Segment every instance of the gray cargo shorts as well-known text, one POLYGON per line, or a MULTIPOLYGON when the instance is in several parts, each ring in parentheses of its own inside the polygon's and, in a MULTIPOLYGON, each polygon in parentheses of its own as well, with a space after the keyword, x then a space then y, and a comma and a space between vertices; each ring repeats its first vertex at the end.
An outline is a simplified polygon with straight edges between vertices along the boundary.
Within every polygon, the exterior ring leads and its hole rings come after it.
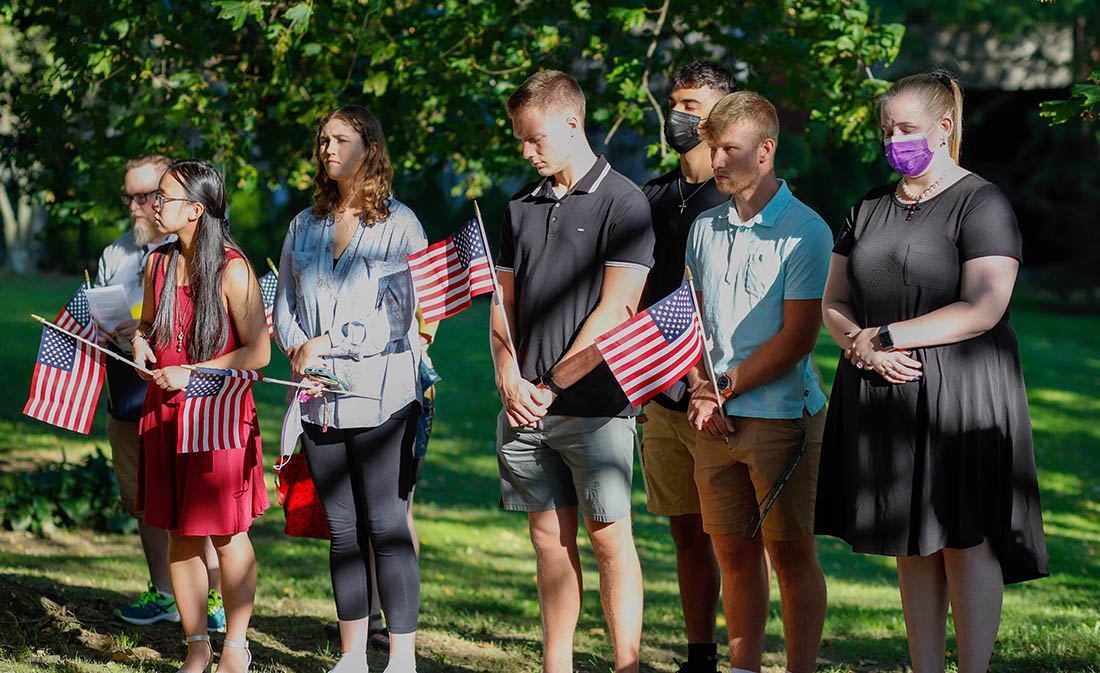
POLYGON ((497 432, 498 464, 501 482, 501 507, 506 510, 533 512, 577 505, 584 516, 596 522, 611 523, 626 517, 630 513, 634 447, 636 431, 634 418, 602 417, 546 416, 533 428, 511 428, 503 411, 498 416, 497 432))

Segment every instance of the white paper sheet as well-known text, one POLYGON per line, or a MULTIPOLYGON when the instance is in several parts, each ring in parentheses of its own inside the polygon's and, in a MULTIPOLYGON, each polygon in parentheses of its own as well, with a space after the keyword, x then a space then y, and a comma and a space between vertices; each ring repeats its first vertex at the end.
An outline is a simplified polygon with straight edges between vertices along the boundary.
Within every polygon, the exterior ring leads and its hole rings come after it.
POLYGON ((90 289, 86 291, 90 310, 93 317, 99 325, 109 332, 114 332, 119 324, 133 320, 131 311, 126 294, 122 286, 117 285, 90 289))

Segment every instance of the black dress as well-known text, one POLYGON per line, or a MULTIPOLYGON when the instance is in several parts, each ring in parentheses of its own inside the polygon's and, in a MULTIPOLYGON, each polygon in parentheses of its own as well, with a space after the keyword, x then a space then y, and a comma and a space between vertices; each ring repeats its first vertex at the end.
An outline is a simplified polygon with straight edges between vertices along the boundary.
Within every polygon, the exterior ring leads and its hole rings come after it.
MULTIPOLYGON (((821 455, 816 511, 816 533, 843 538, 855 551, 895 556, 928 555, 944 548, 964 549, 990 538, 1007 584, 1049 575, 1028 407, 1015 334, 1007 310, 995 327, 982 335, 954 344, 913 349, 913 356, 923 363, 923 378, 904 384, 890 384, 873 372, 859 370, 841 356, 831 395, 821 455)), ((860 326, 879 326, 920 316, 959 300, 962 262, 983 256, 1000 255, 1021 258, 1021 237, 1009 203, 998 187, 971 173, 922 205, 905 221, 909 208, 895 198, 893 185, 873 189, 854 206, 833 250, 846 258, 854 318, 860 326)))

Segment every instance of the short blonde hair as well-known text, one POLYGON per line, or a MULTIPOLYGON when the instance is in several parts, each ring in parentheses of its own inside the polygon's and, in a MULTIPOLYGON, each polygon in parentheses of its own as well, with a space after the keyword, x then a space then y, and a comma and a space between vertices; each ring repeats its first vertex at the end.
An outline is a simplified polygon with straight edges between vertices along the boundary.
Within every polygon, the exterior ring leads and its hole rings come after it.
POLYGON ((536 73, 530 77, 513 92, 505 105, 510 118, 514 118, 519 112, 527 110, 559 110, 575 114, 580 120, 584 119, 586 104, 585 96, 578 83, 572 76, 558 70, 545 70, 536 73))
POLYGON ((715 104, 708 117, 700 126, 700 135, 707 144, 713 146, 717 144, 721 137, 734 125, 744 121, 751 122, 756 132, 756 145, 768 138, 778 141, 779 131, 779 124, 775 107, 761 95, 752 91, 739 91, 726 95, 715 104))

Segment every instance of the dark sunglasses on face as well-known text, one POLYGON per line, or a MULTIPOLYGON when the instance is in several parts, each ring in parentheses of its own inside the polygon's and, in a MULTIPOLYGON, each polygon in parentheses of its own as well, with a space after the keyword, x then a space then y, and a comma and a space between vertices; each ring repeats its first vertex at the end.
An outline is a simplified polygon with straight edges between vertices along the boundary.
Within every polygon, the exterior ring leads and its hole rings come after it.
POLYGON ((136 201, 138 205, 145 205, 148 199, 156 195, 158 190, 152 190, 152 191, 141 193, 130 195, 132 194, 126 193, 122 194, 120 198, 124 206, 130 206, 131 201, 136 201))

